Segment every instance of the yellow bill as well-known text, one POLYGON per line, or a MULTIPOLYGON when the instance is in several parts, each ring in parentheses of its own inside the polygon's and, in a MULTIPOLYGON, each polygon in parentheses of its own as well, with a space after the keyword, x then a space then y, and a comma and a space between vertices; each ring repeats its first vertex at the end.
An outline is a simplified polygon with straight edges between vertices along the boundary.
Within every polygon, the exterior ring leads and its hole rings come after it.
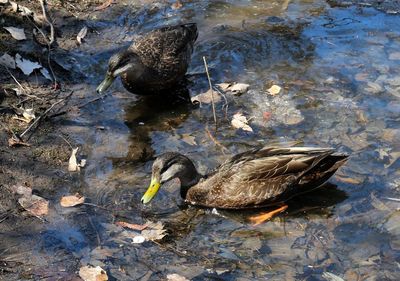
POLYGON ((159 189, 161 184, 157 180, 152 178, 150 185, 147 190, 143 196, 141 200, 143 204, 146 204, 150 202, 157 193, 159 189))

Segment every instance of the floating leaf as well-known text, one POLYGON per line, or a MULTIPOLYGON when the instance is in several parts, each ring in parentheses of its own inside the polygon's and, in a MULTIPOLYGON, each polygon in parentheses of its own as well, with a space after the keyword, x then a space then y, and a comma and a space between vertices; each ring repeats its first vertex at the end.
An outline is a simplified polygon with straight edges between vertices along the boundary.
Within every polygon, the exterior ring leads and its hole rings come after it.
POLYGON ((60 205, 63 207, 72 207, 78 205, 83 204, 85 200, 85 197, 76 193, 78 194, 73 195, 65 196, 62 197, 60 201, 60 205))
POLYGON ((192 103, 195 104, 201 103, 208 104, 212 103, 212 100, 214 100, 214 103, 217 103, 222 100, 221 99, 220 95, 217 92, 209 90, 207 92, 197 95, 196 96, 191 98, 192 103))
POLYGON ((248 121, 246 117, 241 113, 239 112, 234 115, 231 121, 232 126, 235 128, 241 129, 245 131, 252 132, 253 132, 253 129, 248 125, 248 121))
POLYGON ((179 9, 182 8, 183 4, 182 5, 181 1, 178 0, 174 2, 171 6, 171 8, 177 10, 175 9, 179 9))
POLYGON ((155 223, 153 222, 148 221, 146 224, 147 226, 147 228, 141 232, 142 236, 147 240, 154 241, 162 239, 165 235, 166 237, 166 231, 164 228, 162 223, 160 222, 155 223))
POLYGON ((19 69, 21 69, 24 74, 28 76, 33 72, 33 70, 43 67, 41 65, 35 62, 29 61, 31 60, 24 59, 18 54, 16 54, 15 59, 16 64, 19 69))
POLYGON ((9 68, 14 69, 16 68, 15 59, 11 56, 6 53, 1 56, 0 59, 0 65, 2 65, 9 68))
POLYGON ((33 215, 39 217, 48 214, 48 210, 49 202, 45 199, 39 196, 35 195, 30 195, 32 196, 24 196, 18 199, 19 204, 26 210, 33 215))
POLYGON ((13 27, 4 27, 11 35, 14 39, 19 40, 25 40, 26 38, 24 31, 24 29, 17 28, 13 27))
POLYGON ((106 272, 99 266, 94 267, 90 266, 83 266, 85 267, 81 267, 79 271, 79 276, 85 281, 104 281, 108 280, 108 277, 106 272))
POLYGON ((87 34, 88 29, 87 26, 84 26, 79 32, 77 36, 77 42, 80 44, 82 44, 82 40, 87 34))
POLYGON ((274 96, 280 93, 281 89, 281 87, 277 85, 273 85, 267 90, 269 94, 274 96))

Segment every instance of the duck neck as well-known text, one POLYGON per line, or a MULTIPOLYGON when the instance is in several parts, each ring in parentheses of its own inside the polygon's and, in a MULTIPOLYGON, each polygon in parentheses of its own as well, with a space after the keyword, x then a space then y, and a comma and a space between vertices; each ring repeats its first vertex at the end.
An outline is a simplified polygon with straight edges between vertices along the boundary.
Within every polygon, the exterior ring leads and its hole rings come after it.
POLYGON ((182 182, 181 180, 181 187, 180 191, 181 195, 182 198, 186 198, 187 193, 190 188, 198 183, 201 179, 205 178, 207 177, 201 174, 196 171, 197 172, 196 176, 191 179, 191 180, 187 182, 182 182))

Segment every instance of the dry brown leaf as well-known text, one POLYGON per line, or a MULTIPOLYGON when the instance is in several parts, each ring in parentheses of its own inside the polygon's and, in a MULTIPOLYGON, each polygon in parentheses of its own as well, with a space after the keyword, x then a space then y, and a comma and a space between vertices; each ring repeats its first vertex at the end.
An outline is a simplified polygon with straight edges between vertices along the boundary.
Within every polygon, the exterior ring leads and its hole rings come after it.
POLYGON ((248 89, 250 85, 249 84, 241 83, 237 83, 235 84, 229 88, 227 89, 230 91, 235 95, 239 95, 244 93, 247 92, 248 89))
POLYGON ((147 228, 141 232, 141 235, 147 240, 154 241, 162 239, 163 237, 167 235, 163 225, 161 222, 153 223, 155 222, 148 221, 147 223, 146 221, 147 228))
POLYGON ((145 224, 144 225, 134 224, 121 221, 119 221, 115 223, 116 225, 127 228, 134 230, 138 230, 141 231, 147 228, 149 226, 145 224))
POLYGON ((26 210, 33 215, 39 217, 48 214, 48 210, 49 202, 45 199, 36 195, 33 195, 29 196, 24 196, 18 199, 19 204, 26 210))
POLYGON ((217 92, 209 90, 207 92, 197 95, 196 96, 191 98, 192 103, 195 104, 200 104, 204 103, 205 104, 211 104, 213 99, 215 104, 221 101, 221 97, 220 96, 217 92))
POLYGON ((24 29, 17 28, 13 27, 4 27, 11 35, 14 39, 19 40, 25 40, 26 38, 24 31, 24 29))
POLYGON ((97 11, 105 9, 110 6, 110 5, 114 3, 114 1, 112 0, 106 0, 103 4, 95 8, 94 10, 97 11))
POLYGON ((231 121, 232 126, 235 128, 245 130, 243 131, 253 132, 253 129, 248 125, 248 121, 246 117, 241 113, 239 112, 234 115, 231 121))
POLYGON ((88 29, 87 26, 84 26, 79 32, 77 36, 77 40, 78 44, 82 44, 82 39, 84 39, 84 38, 87 34, 88 29))
POLYGON ((107 273, 99 266, 94 267, 90 266, 83 266, 85 267, 81 267, 79 271, 79 276, 85 281, 107 281, 108 279, 107 273))
POLYGON ((269 94, 274 96, 280 93, 281 89, 281 87, 277 85, 273 85, 267 90, 269 94))
POLYGON ((167 280, 170 281, 188 281, 190 280, 185 277, 175 273, 173 274, 168 274, 167 276, 167 280))
POLYGON ((71 155, 69 159, 68 171, 74 172, 76 171, 80 171, 80 168, 83 168, 86 164, 86 160, 84 159, 82 159, 78 164, 76 155, 79 148, 78 147, 74 149, 72 149, 71 155))
POLYGON ((65 196, 62 197, 60 201, 60 205, 63 207, 72 207, 78 205, 83 204, 85 200, 85 197, 76 193, 78 194, 73 195, 65 196))
POLYGON ((178 9, 182 8, 183 7, 183 3, 182 5, 181 1, 178 0, 172 4, 171 7, 171 8, 175 10, 178 9))
POLYGON ((193 146, 197 145, 197 142, 195 141, 195 137, 190 134, 182 134, 182 138, 181 136, 182 141, 183 141, 188 144, 193 146))
POLYGON ((29 187, 21 185, 14 185, 10 187, 11 192, 21 195, 26 196, 31 196, 32 194, 32 189, 29 187))

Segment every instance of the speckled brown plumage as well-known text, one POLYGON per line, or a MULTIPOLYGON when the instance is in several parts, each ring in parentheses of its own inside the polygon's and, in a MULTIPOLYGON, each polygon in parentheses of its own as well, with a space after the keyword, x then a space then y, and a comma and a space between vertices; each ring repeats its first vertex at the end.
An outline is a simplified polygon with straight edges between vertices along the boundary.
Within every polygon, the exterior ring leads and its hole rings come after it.
POLYGON ((183 79, 188 67, 190 61, 194 43, 198 35, 197 28, 195 23, 164 27, 152 31, 137 38, 133 43, 126 51, 132 56, 136 56, 138 63, 142 63, 143 73, 137 78, 137 73, 129 72, 123 73, 121 77, 124 87, 131 92, 138 94, 153 94, 173 87, 183 79))
POLYGON ((153 166, 153 173, 162 173, 171 167, 175 167, 173 172, 169 172, 167 178, 179 177, 182 185, 182 194, 187 202, 196 205, 210 207, 230 209, 253 208, 279 204, 299 194, 313 190, 326 182, 347 159, 348 155, 335 153, 334 149, 326 148, 294 147, 286 148, 264 147, 260 149, 255 149, 236 155, 221 165, 212 173, 203 177, 195 169, 193 164, 188 164, 189 158, 177 153, 168 153, 160 156, 153 166))

